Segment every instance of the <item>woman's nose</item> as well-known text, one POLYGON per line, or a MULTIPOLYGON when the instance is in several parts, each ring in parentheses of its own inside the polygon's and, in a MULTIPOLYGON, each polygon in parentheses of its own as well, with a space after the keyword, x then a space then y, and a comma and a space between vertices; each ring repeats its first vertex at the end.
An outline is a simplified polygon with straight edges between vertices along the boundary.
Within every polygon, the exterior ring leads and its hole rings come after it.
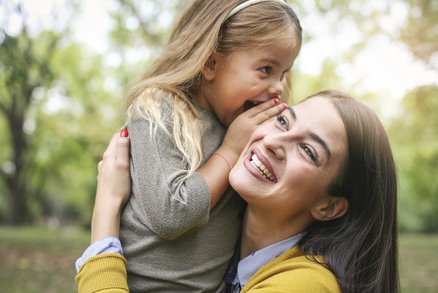
POLYGON ((263 144, 267 151, 271 153, 275 158, 280 160, 284 158, 285 156, 285 150, 286 142, 283 133, 276 134, 274 133, 275 134, 270 134, 266 135, 263 139, 263 144))

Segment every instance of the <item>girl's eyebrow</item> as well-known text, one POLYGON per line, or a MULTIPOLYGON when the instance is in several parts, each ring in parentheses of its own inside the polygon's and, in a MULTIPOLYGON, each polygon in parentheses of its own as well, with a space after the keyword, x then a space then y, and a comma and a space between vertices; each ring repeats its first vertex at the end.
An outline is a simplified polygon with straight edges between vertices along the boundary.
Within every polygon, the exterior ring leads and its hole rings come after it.
POLYGON ((280 62, 274 58, 263 58, 259 60, 261 61, 260 62, 265 63, 274 64, 272 65, 280 66, 280 62))
MULTIPOLYGON (((327 155, 328 159, 327 161, 330 160, 331 154, 331 152, 327 144, 320 136, 313 132, 310 132, 309 135, 311 138, 313 140, 322 146, 325 151, 327 155)), ((288 109, 294 121, 298 120, 297 119, 297 116, 293 108, 289 106, 288 105, 288 109)))

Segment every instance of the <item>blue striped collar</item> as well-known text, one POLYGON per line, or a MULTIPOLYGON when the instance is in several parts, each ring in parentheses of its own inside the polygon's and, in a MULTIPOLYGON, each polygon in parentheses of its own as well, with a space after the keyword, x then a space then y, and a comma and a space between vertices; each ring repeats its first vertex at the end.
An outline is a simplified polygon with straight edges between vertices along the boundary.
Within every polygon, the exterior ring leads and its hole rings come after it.
POLYGON ((240 284, 240 288, 244 287, 254 274, 263 266, 297 244, 301 239, 304 236, 305 232, 296 235, 268 246, 257 251, 240 260, 238 264, 237 272, 232 283, 234 285, 240 284))

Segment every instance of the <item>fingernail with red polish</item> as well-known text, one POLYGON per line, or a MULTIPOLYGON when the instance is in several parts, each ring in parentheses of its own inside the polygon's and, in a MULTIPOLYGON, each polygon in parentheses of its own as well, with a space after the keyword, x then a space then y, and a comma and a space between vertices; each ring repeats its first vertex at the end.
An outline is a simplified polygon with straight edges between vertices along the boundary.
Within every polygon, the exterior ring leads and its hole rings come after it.
POLYGON ((274 103, 276 106, 279 102, 279 98, 274 98, 274 103))
POLYGON ((125 126, 120 132, 120 136, 123 137, 128 137, 129 133, 127 128, 125 126))

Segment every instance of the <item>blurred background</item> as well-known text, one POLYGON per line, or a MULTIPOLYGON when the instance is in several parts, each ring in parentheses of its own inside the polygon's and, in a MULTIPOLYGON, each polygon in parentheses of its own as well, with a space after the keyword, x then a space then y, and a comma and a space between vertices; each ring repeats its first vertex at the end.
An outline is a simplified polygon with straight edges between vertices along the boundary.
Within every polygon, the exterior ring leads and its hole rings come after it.
MULTIPOLYGON (((76 292, 74 262, 89 243, 89 227, 96 184, 96 167, 111 136, 123 125, 125 94, 128 87, 160 51, 174 21, 188 1, 130 0, 0 0, 0 292, 76 292)), ((389 134, 397 164, 399 180, 400 269, 403 292, 438 292, 438 263, 435 259, 438 243, 438 0, 327 0, 288 1, 300 19, 304 32, 304 44, 294 67, 294 101, 299 100, 322 89, 341 89, 361 100, 377 112, 389 134)))

